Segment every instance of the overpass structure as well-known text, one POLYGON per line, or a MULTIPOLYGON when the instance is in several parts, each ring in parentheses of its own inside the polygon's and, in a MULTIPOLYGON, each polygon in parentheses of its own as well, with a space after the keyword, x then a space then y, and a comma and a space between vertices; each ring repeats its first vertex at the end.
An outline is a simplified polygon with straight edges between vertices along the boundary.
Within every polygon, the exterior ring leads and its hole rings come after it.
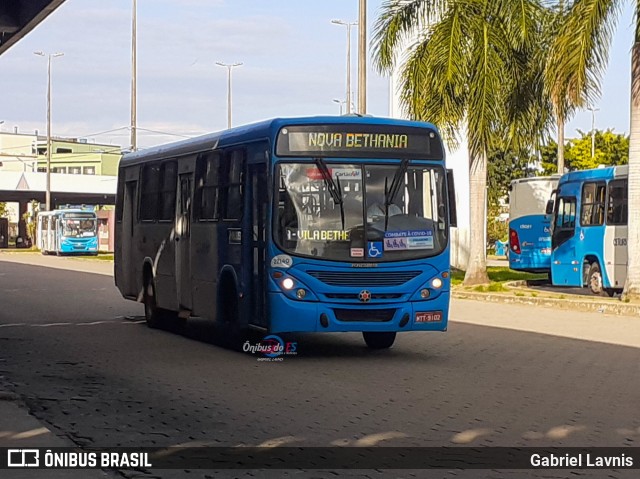
MULTIPOLYGON (((63 174, 51 173, 51 201, 52 209, 64 204, 109 205, 115 204, 117 185, 117 177, 112 176, 63 174)), ((7 171, 9 172, 0 172, 0 202, 15 202, 19 203, 18 212, 18 237, 27 238, 27 229, 24 217, 28 210, 28 203, 34 200, 44 204, 46 192, 46 173, 7 171)))
POLYGON ((0 55, 11 47, 32 30, 49 15, 62 4, 66 0, 2 0, 0 3, 0 55))
MULTIPOLYGON (((51 173, 51 201, 53 206, 64 204, 90 204, 111 205, 115 204, 115 199, 117 183, 117 177, 113 176, 85 175, 59 174, 51 173)), ((34 200, 44 203, 46 190, 46 173, 24 172, 9 172, 0 172, 0 202, 14 202, 25 203, 34 200)))

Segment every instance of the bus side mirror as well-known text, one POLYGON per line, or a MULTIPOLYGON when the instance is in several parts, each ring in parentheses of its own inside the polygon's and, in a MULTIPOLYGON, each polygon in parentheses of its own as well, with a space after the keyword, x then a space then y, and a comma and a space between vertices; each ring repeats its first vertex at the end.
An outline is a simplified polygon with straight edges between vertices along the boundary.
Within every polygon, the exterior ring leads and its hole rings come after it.
POLYGON ((450 227, 457 227, 457 219, 456 200, 454 180, 453 171, 452 169, 446 169, 447 187, 448 194, 449 212, 449 223, 450 227))
POLYGON ((550 199, 552 200, 548 200, 546 207, 545 214, 549 215, 553 214, 554 210, 554 200, 550 199))

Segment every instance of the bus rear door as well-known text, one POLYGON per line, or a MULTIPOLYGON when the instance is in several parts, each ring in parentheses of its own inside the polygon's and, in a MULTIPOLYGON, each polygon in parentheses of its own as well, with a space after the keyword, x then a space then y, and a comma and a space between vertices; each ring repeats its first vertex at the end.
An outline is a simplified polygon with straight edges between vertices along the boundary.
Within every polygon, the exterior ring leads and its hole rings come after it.
POLYGON ((175 244, 176 278, 176 288, 178 303, 181 310, 192 311, 191 257, 191 239, 190 234, 192 186, 192 173, 183 173, 179 175, 176 211, 176 219, 174 239, 175 244))

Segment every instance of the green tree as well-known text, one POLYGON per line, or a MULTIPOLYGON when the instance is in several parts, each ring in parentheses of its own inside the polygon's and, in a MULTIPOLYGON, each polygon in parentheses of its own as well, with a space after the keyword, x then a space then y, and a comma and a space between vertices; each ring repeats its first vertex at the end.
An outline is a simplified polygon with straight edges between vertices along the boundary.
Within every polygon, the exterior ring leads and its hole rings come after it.
MULTIPOLYGON (((596 168, 601 165, 610 166, 628 164, 629 152, 629 137, 625 135, 616 133, 609 129, 605 131, 595 130, 594 153, 592 157, 592 134, 577 130, 582 137, 570 140, 565 144, 566 156, 566 165, 571 170, 580 170, 596 168)), ((551 143, 542 149, 543 166, 547 174, 556 173, 554 151, 556 143, 551 143)))
POLYGON ((0 202, 0 217, 7 217, 8 215, 8 211, 6 203, 2 202, 0 202))
POLYGON ((464 281, 465 285, 488 282, 486 267, 485 208, 487 204, 487 164, 492 146, 508 144, 519 151, 545 128, 545 122, 531 120, 536 115, 545 114, 539 102, 532 102, 543 88, 526 87, 529 82, 542 86, 539 46, 541 6, 534 0, 386 0, 375 28, 373 53, 376 66, 381 72, 391 72, 398 58, 402 58, 404 42, 417 38, 408 55, 401 72, 402 102, 412 118, 433 122, 439 127, 450 146, 456 145, 459 130, 467 133, 470 164, 470 243, 469 262, 464 281))
MULTIPOLYGON (((586 90, 591 86, 591 91, 597 94, 597 84, 607 65, 609 48, 618 18, 623 4, 623 0, 575 0, 560 28, 550 55, 554 64, 553 75, 559 82, 575 85, 578 90, 586 90)), ((633 0, 635 7, 635 30, 634 41, 631 51, 631 119, 629 153, 628 199, 630 213, 640 209, 640 14, 640 0, 633 0)), ((640 299, 640 215, 630 214, 628 218, 628 254, 627 277, 623 294, 623 299, 640 299)))

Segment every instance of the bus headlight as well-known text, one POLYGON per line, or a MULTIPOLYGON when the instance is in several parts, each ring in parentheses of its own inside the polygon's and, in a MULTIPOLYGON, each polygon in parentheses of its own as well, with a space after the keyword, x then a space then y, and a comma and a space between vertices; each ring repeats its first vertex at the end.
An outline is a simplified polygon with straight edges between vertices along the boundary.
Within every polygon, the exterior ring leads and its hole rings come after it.
POLYGON ((299 299, 304 299, 306 295, 306 290, 301 288, 296 291, 296 297, 299 299))
POLYGON ((435 289, 439 289, 442 287, 443 283, 441 279, 439 278, 434 278, 431 283, 432 287, 435 289))
POLYGON ((287 277, 287 278, 284 279, 281 284, 284 290, 289 290, 293 289, 294 285, 295 285, 293 279, 287 277))
POLYGON ((423 299, 428 299, 430 295, 430 291, 427 289, 425 288, 420 291, 420 297, 423 299))

